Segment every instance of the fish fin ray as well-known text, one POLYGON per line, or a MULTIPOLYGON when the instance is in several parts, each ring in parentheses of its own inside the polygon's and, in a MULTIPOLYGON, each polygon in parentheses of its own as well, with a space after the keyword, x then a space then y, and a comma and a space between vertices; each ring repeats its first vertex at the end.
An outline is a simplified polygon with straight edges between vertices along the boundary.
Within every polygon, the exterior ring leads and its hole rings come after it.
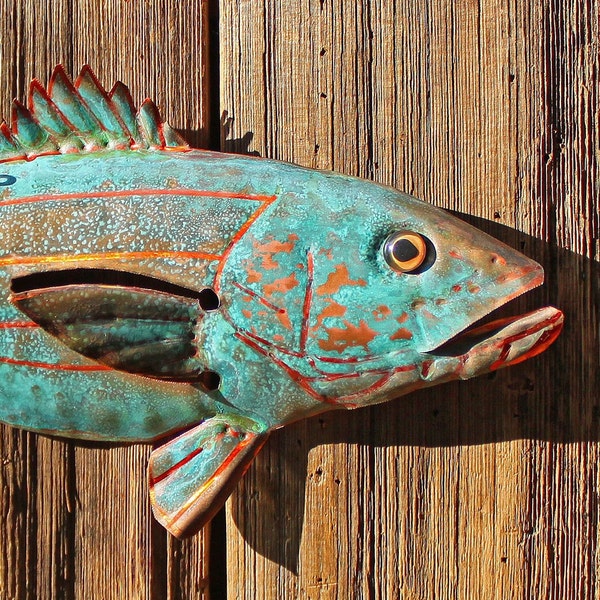
POLYGON ((76 284, 15 293, 11 297, 13 304, 41 327, 74 351, 109 367, 130 373, 170 381, 197 383, 208 369, 198 357, 195 337, 197 321, 202 318, 202 310, 194 299, 154 290, 95 284, 76 284))
POLYGON ((123 149, 131 147, 133 143, 133 139, 130 131, 121 118, 119 112, 112 102, 107 93, 89 66, 85 64, 74 84, 80 95, 91 109, 96 117, 103 126, 106 134, 109 140, 108 145, 116 148, 123 149))
POLYGON ((18 100, 14 100, 12 108, 11 129, 13 137, 18 140, 21 147, 34 149, 39 153, 56 150, 56 143, 47 131, 40 126, 38 122, 34 119, 29 110, 22 104, 18 100))
POLYGON ((17 139, 13 136, 10 128, 6 122, 2 121, 0 124, 0 155, 7 157, 3 160, 13 160, 24 159, 28 156, 25 151, 17 139))
POLYGON ((118 114, 121 120, 127 128, 131 135, 134 141, 134 145, 139 148, 146 148, 147 144, 143 139, 138 127, 136 116, 137 111, 129 90, 122 82, 116 82, 113 86, 108 94, 110 100, 113 108, 118 114))
POLYGON ((219 415, 207 420, 153 451, 150 457, 148 468, 149 484, 152 508, 156 519, 171 533, 180 539, 196 533, 218 512, 268 438, 269 433, 253 433, 237 425, 235 416, 219 415))
POLYGON ((146 100, 137 111, 128 89, 121 81, 116 83, 108 94, 88 64, 84 66, 73 84, 62 65, 58 65, 53 71, 47 89, 36 79, 30 83, 27 108, 17 100, 13 102, 11 126, 6 125, 0 136, 0 162, 22 159, 32 160, 42 155, 81 152, 100 152, 108 149, 131 150, 150 149, 160 151, 171 150, 186 151, 191 148, 184 139, 163 120, 156 106, 151 100, 146 100))

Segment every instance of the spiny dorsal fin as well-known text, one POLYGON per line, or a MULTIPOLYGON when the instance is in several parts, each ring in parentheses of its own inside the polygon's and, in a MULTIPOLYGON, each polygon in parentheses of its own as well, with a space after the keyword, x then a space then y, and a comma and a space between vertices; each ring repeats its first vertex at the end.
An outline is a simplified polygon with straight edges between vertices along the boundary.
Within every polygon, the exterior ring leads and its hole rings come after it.
POLYGON ((147 98, 137 111, 127 87, 119 81, 107 93, 89 66, 85 65, 73 84, 62 65, 58 65, 53 72, 46 90, 38 80, 32 80, 29 90, 27 108, 18 100, 14 100, 10 126, 5 122, 0 123, 0 162, 19 160, 31 160, 41 155, 77 152, 94 152, 108 149, 190 150, 189 144, 163 120, 155 104, 147 98))

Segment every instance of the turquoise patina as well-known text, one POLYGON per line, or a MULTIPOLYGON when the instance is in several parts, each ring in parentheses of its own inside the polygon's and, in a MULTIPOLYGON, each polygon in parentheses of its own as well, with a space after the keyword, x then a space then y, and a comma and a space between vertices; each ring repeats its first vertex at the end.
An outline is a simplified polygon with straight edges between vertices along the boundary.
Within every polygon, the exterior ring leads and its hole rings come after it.
POLYGON ((87 67, 73 85, 59 66, 46 90, 34 81, 27 108, 15 102, 11 126, 2 125, 0 145, 0 420, 39 432, 84 439, 148 441, 181 432, 151 454, 150 487, 156 517, 176 536, 193 533, 215 513, 273 429, 332 408, 353 408, 386 401, 425 386, 476 375, 519 362, 542 351, 556 338, 562 325, 562 312, 550 307, 464 330, 506 302, 543 282, 540 265, 441 210, 387 187, 350 177, 267 160, 193 150, 164 123, 149 100, 136 112, 126 89, 119 83, 107 94, 87 67))

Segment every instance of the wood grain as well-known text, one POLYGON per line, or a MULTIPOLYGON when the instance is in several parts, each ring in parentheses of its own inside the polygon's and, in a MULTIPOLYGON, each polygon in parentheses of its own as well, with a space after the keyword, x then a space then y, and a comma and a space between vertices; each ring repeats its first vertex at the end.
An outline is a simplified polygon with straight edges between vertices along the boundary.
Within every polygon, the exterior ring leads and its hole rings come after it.
POLYGON ((566 310, 567 327, 557 345, 541 357, 488 378, 448 385, 361 412, 327 415, 287 429, 273 437, 228 505, 229 598, 596 598, 600 593, 597 580, 598 556, 599 239, 598 216, 598 2, 494 0, 373 1, 313 0, 300 4, 266 0, 220 2, 221 109, 231 117, 225 147, 372 178, 397 187, 453 211, 542 262, 547 272, 546 286, 513 304, 513 313, 550 302, 566 310))
MULTIPOLYGON (((584 599, 600 597, 598 544, 600 407, 598 151, 599 6, 597 0, 429 0, 308 0, 302 3, 279 0, 56 0, 51 3, 0 0, 0 114, 8 115, 10 98, 24 96, 32 76, 45 82, 59 61, 72 73, 88 62, 108 85, 117 78, 129 83, 136 101, 153 96, 169 120, 197 146, 211 142, 210 124, 226 113, 222 147, 367 177, 392 185, 453 211, 543 263, 548 276, 544 287, 515 302, 512 313, 550 302, 566 310, 566 328, 558 343, 541 357, 488 378, 447 385, 360 412, 327 414, 275 433, 229 503, 227 518, 227 596, 231 598, 584 599), (209 72, 219 75, 221 105, 211 107, 209 72), (208 13, 219 17, 209 33, 208 13), (207 45, 217 39, 210 63, 207 45)), ((208 533, 182 543, 169 538, 150 516, 145 478, 148 447, 75 444, 0 427, 0 537, 5 541, 0 558, 0 598, 196 599, 208 597, 209 580, 226 568, 221 559, 208 566, 208 533)), ((213 600, 225 597, 223 589, 213 589, 213 600)), ((212 537, 221 542, 225 532, 217 528, 212 537)))

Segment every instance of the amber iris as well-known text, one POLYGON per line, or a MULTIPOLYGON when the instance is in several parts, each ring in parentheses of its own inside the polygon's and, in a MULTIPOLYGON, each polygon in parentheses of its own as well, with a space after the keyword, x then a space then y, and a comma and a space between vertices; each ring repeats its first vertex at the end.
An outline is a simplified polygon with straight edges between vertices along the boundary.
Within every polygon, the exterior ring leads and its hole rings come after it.
POLYGON ((409 273, 418 269, 423 263, 426 257, 427 250, 425 241, 423 237, 417 233, 406 231, 392 233, 386 240, 383 249, 385 259, 389 266, 395 270, 400 272, 409 273))

